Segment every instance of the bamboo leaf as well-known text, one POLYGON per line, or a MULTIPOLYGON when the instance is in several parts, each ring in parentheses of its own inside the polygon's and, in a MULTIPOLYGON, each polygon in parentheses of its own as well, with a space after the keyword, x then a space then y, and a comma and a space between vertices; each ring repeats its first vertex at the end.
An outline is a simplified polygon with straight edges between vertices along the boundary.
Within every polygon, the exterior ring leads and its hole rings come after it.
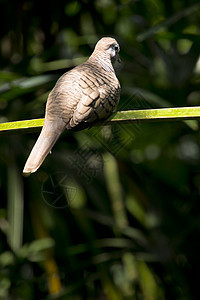
POLYGON ((104 155, 105 176, 106 178, 107 186, 110 196, 111 202, 114 218, 116 223, 119 228, 124 228, 128 225, 128 221, 125 210, 123 199, 123 194, 121 185, 118 172, 116 161, 112 155, 108 153, 104 155))
POLYGON ((138 121, 142 121, 146 120, 147 121, 170 120, 191 119, 195 119, 199 117, 200 117, 200 107, 194 106, 196 107, 187 107, 156 109, 135 110, 125 111, 121 111, 117 112, 115 116, 112 118, 111 122, 132 123, 130 122, 138 121))
POLYGON ((42 126, 43 126, 44 120, 45 119, 34 119, 30 120, 18 121, 2 123, 0 125, 0 134, 3 133, 12 133, 16 134, 20 132, 21 133, 26 132, 26 133, 30 132, 34 132, 39 131, 42 126))
MULTIPOLYGON (((123 111, 118 111, 109 121, 98 123, 104 125, 112 124, 113 122, 122 123, 131 123, 137 121, 160 121, 165 120, 163 121, 172 120, 191 120, 200 118, 200 106, 195 106, 191 107, 166 108, 156 109, 133 110, 123 111)), ((39 118, 41 119, 36 119, 20 121, 16 121, 10 122, 0 123, 0 134, 6 133, 6 134, 10 133, 14 134, 36 132, 40 130, 44 122, 44 118, 39 118)))
POLYGON ((24 205, 23 200, 24 202, 23 193, 23 185, 17 169, 15 164, 11 164, 9 167, 8 172, 8 216, 9 226, 8 237, 8 241, 12 250, 14 251, 19 250, 22 244, 23 230, 23 219, 24 205))

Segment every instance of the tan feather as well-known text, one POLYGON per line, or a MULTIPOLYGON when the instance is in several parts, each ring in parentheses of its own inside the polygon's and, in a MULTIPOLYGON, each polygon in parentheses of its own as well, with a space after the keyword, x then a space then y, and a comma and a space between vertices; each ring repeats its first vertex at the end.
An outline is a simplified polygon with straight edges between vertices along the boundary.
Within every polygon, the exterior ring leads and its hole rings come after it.
POLYGON ((120 94, 120 85, 115 73, 112 63, 118 58, 119 46, 114 38, 102 38, 97 44, 92 54, 86 62, 78 66, 61 76, 50 94, 47 101, 44 126, 39 137, 30 154, 23 171, 25 175, 35 172, 41 165, 44 160, 65 128, 69 130, 81 130, 85 128, 90 127, 100 120, 105 119, 111 115, 119 100, 120 94))

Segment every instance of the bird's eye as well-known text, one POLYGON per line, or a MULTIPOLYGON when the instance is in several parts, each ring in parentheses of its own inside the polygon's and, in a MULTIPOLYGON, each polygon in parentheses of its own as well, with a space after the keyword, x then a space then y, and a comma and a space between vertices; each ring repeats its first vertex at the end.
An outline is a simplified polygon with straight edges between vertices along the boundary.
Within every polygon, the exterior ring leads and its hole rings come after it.
POLYGON ((120 50, 119 49, 118 45, 114 44, 116 45, 113 45, 113 49, 116 51, 120 50))

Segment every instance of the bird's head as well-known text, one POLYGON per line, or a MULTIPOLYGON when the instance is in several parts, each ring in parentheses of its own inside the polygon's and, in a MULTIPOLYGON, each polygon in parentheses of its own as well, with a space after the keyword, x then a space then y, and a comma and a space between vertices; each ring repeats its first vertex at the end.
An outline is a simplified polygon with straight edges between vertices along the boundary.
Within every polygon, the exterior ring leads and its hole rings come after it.
POLYGON ((107 37, 103 37, 105 38, 100 39, 97 43, 95 47, 94 53, 95 52, 101 52, 101 53, 109 55, 110 58, 113 64, 116 61, 120 62, 119 52, 120 50, 119 44, 117 42, 114 38, 107 37))

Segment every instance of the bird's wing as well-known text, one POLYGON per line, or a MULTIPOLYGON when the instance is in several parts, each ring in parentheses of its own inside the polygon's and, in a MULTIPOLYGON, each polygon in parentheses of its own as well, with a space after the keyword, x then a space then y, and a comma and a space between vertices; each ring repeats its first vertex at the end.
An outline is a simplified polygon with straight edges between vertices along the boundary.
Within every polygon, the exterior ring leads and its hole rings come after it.
POLYGON ((119 100, 120 86, 118 85, 116 89, 117 82, 114 87, 111 78, 100 73, 95 73, 94 70, 91 72, 85 73, 81 76, 79 80, 79 84, 81 92, 81 96, 78 102, 75 110, 68 124, 67 125, 67 129, 80 130, 91 126, 95 124, 99 120, 105 119, 111 115, 117 104, 119 100))

